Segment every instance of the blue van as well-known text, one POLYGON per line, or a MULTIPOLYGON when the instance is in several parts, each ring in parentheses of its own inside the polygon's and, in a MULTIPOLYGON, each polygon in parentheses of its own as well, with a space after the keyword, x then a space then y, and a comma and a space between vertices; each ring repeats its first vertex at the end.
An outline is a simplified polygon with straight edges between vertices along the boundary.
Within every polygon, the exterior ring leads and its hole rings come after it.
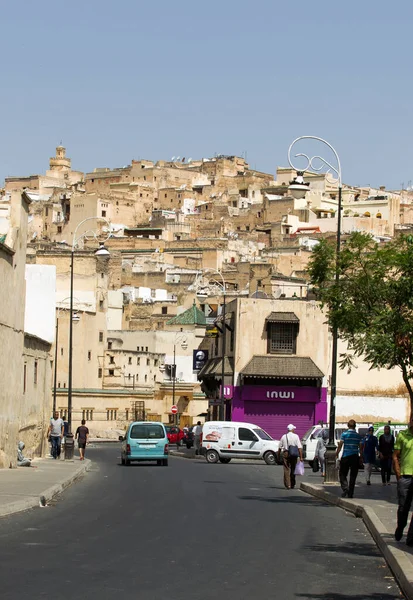
POLYGON ((122 465, 130 466, 131 461, 156 461, 158 465, 168 466, 168 440, 165 428, 163 424, 159 422, 131 422, 124 436, 120 436, 118 440, 122 442, 121 449, 121 461, 122 465))

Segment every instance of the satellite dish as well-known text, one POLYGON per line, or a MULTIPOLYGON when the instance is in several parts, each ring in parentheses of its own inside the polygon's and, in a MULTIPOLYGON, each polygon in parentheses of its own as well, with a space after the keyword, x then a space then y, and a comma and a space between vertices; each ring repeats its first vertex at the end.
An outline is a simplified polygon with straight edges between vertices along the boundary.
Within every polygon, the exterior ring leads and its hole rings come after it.
POLYGON ((187 162, 188 164, 192 162, 192 158, 189 158, 187 162))
POLYGON ((175 161, 175 156, 173 156, 171 160, 172 162, 175 161))
POLYGON ((176 159, 176 161, 179 161, 180 160, 180 156, 177 156, 176 159))
POLYGON ((265 292, 259 291, 255 291, 251 296, 251 298, 262 298, 260 299, 268 298, 268 296, 265 292))

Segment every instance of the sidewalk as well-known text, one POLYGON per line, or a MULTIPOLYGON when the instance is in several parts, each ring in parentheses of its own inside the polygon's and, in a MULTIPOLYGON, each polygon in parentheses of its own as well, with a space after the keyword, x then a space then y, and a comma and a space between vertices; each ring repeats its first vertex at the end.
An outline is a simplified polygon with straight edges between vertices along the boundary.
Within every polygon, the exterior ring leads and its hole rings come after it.
POLYGON ((32 467, 21 467, 14 469, 0 469, 0 517, 23 511, 38 506, 40 501, 40 496, 44 496, 48 502, 86 472, 90 467, 91 461, 87 459, 81 462, 77 457, 72 461, 56 460, 49 457, 41 459, 34 459, 32 467))
POLYGON ((201 455, 196 455, 195 452, 195 448, 193 448, 187 449, 186 447, 182 447, 178 448, 174 445, 170 445, 172 446, 169 448, 176 448, 174 449, 170 449, 169 453, 170 455, 189 459, 201 459, 205 461, 205 457, 201 455))
POLYGON ((305 477, 300 486, 301 490, 350 512, 361 518, 364 522, 396 578, 407 599, 413 600, 413 549, 406 546, 404 536, 401 542, 395 542, 394 535, 397 518, 397 494, 395 477, 393 475, 391 486, 382 487, 380 474, 376 473, 372 475, 372 486, 366 486, 364 473, 360 472, 357 481, 354 499, 341 498, 342 489, 339 485, 335 486, 323 485, 320 473, 313 473, 307 468, 305 477))

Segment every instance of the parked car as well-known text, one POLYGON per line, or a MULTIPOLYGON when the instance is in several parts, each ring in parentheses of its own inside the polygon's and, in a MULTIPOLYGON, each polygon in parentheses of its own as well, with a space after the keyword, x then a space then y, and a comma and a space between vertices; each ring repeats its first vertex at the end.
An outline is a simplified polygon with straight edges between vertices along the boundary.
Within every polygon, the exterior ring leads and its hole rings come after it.
POLYGON ((251 459, 263 459, 268 465, 275 465, 277 462, 277 454, 279 445, 279 441, 272 439, 270 435, 258 426, 253 424, 240 422, 212 421, 207 421, 203 427, 202 454, 204 454, 208 463, 215 463, 220 462, 226 464, 230 462, 232 458, 251 459))
MULTIPOLYGON (((302 441, 304 461, 305 459, 311 467, 312 467, 318 439, 321 436, 323 428, 328 430, 328 424, 324 424, 323 426, 317 425, 312 426, 303 436, 301 440, 302 441)), ((341 438, 342 433, 347 430, 347 424, 337 423, 335 430, 335 444, 337 445, 341 438)), ((369 425, 365 423, 356 424, 356 431, 363 437, 367 434, 369 425)))
POLYGON ((164 425, 158 422, 131 422, 124 436, 119 436, 119 441, 121 441, 121 464, 129 466, 132 461, 156 461, 158 465, 168 466, 168 439, 164 425))
POLYGON ((179 446, 183 445, 184 434, 183 430, 182 430, 176 426, 170 425, 165 425, 165 427, 168 439, 170 444, 175 444, 179 446))

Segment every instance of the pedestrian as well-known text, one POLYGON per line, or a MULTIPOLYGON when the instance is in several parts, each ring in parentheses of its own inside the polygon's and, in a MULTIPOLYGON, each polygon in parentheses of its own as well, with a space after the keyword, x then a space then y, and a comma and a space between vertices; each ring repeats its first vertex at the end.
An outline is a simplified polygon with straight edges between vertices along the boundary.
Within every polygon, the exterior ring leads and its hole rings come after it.
POLYGON ((24 457, 23 452, 25 446, 24 442, 20 441, 18 444, 17 459, 17 466, 23 467, 24 466, 30 467, 31 465, 31 459, 29 458, 24 457))
POLYGON ((80 457, 80 460, 84 460, 85 454, 85 449, 88 442, 89 434, 89 429, 85 426, 86 421, 82 418, 81 425, 76 429, 75 440, 77 438, 80 457))
POLYGON ((201 446, 202 426, 200 421, 198 421, 196 425, 193 429, 194 442, 195 450, 195 454, 199 456, 201 446))
POLYGON ((353 419, 350 419, 347 425, 348 429, 342 433, 336 452, 336 459, 343 447, 343 453, 340 462, 340 467, 339 474, 342 491, 342 497, 346 497, 353 498, 355 485, 361 460, 360 454, 362 447, 362 437, 355 431, 356 423, 353 419), (348 484, 347 477, 350 470, 350 480, 348 484))
MULTIPOLYGON (((395 531, 395 537, 396 541, 400 541, 403 535, 403 531, 406 526, 413 497, 413 413, 409 423, 409 428, 398 433, 395 443, 393 458, 393 467, 396 475, 397 483, 398 500, 397 527, 395 531)), ((413 517, 407 533, 406 544, 413 547, 413 517)))
POLYGON ((375 427, 371 426, 368 428, 368 432, 364 439, 362 443, 362 453, 364 464, 365 473, 367 485, 371 485, 371 475, 373 467, 376 462, 376 455, 378 448, 378 440, 374 433, 374 428, 375 427))
POLYGON ((66 437, 68 433, 69 429, 69 426, 66 415, 62 416, 64 428, 63 434, 62 445, 65 446, 66 442, 66 437))
POLYGON ((315 459, 313 460, 318 460, 320 464, 321 470, 321 476, 325 477, 325 458, 326 448, 329 438, 329 431, 323 428, 318 438, 315 453, 315 459))
POLYGON ((54 459, 60 458, 61 452, 61 442, 63 437, 64 429, 64 424, 63 420, 59 416, 59 412, 55 410, 53 418, 50 421, 50 422, 47 434, 49 438, 50 434, 51 444, 51 454, 54 459))
POLYGON ((390 485, 391 474, 392 468, 392 457, 394 449, 395 439, 391 432, 390 426, 386 425, 384 428, 384 432, 379 438, 379 447, 378 445, 380 463, 382 482, 382 486, 390 485))
POLYGON ((299 437, 295 432, 296 428, 292 423, 287 426, 288 433, 283 435, 280 440, 278 454, 282 453, 284 472, 284 485, 286 489, 294 489, 296 483, 295 470, 298 459, 302 461, 303 460, 302 445, 299 437))

